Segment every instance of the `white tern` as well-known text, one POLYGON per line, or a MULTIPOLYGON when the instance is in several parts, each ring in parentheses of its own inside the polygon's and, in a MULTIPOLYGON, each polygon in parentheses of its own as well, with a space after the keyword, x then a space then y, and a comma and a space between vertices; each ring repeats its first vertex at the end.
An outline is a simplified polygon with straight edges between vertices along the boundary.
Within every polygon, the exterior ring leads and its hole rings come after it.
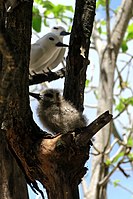
POLYGON ((30 72, 34 71, 36 73, 41 73, 43 71, 47 71, 48 67, 49 69, 53 69, 52 68, 49 63, 50 63, 52 59, 52 62, 54 62, 54 56, 57 48, 68 47, 68 45, 64 44, 59 40, 58 36, 57 36, 53 33, 48 33, 37 41, 36 43, 31 45, 30 63, 30 72))
POLYGON ((87 125, 87 121, 85 116, 74 107, 70 102, 65 100, 63 96, 62 97, 58 89, 46 89, 43 93, 42 98, 38 98, 39 102, 39 104, 38 109, 37 109, 40 120, 44 126, 46 128, 52 132, 53 133, 66 133, 70 131, 75 131, 73 130, 78 129, 86 126, 87 125))
POLYGON ((63 47, 68 47, 68 45, 64 44, 63 43, 63 35, 67 35, 71 33, 66 32, 64 28, 60 26, 58 26, 52 28, 51 32, 45 35, 41 38, 34 44, 31 45, 30 64, 29 66, 31 75, 33 70, 36 73, 42 73, 42 71, 46 71, 49 69, 47 68, 52 69, 59 65, 59 64, 63 59, 65 51, 65 48, 63 47))
POLYGON ((52 26, 51 32, 55 34, 59 37, 60 41, 63 42, 63 37, 67 35, 70 35, 70 33, 66 31, 64 27, 60 26, 54 26, 53 28, 52 26))
MULTIPOLYGON (((49 64, 51 69, 52 69, 58 66, 60 62, 64 60, 63 59, 65 52, 66 48, 56 48, 56 51, 53 58, 54 62, 51 60, 50 60, 49 64)), ((70 35, 70 33, 66 31, 64 27, 60 26, 54 26, 51 30, 52 33, 56 34, 59 38, 62 43, 63 41, 63 37, 69 35, 70 35)))

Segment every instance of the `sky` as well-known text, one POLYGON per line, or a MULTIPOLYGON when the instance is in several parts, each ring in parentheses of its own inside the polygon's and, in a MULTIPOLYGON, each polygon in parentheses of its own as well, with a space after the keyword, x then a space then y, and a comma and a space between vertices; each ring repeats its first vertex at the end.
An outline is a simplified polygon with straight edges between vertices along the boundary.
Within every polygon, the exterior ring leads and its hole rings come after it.
MULTIPOLYGON (((97 53, 93 50, 90 50, 89 56, 91 63, 88 68, 87 73, 87 78, 90 79, 93 75, 93 81, 91 82, 92 86, 98 86, 99 78, 99 66, 97 53)), ((119 187, 120 186, 114 187, 114 185, 110 183, 109 182, 108 189, 108 199, 118 199, 119 197, 122 199, 128 199, 133 198, 133 194, 129 193, 125 190, 119 187)), ((127 174, 128 172, 131 176, 132 177, 127 179, 120 171, 116 171, 115 174, 112 175, 111 180, 112 181, 118 180, 119 179, 121 184, 130 189, 133 190, 133 183, 132 181, 133 173, 132 171, 128 171, 128 167, 127 169, 127 174)), ((88 90, 86 87, 85 94, 85 105, 92 105, 96 106, 97 105, 97 101, 96 100, 93 92, 88 92, 88 90)), ((88 120, 89 123, 96 119, 96 109, 94 108, 85 108, 84 114, 87 116, 88 120)), ((37 105, 38 102, 34 100, 31 100, 31 106, 33 113, 34 120, 35 120, 38 125, 42 128, 43 128, 37 116, 36 111, 37 105)), ((60 79, 50 83, 49 86, 51 88, 56 88, 63 89, 64 80, 60 79)), ((62 4, 75 6, 75 1, 73 0, 61 1, 63 0, 52 0, 53 3, 58 4, 62 4)), ((97 13, 96 18, 103 18, 105 17, 104 12, 105 11, 101 8, 100 7, 97 13)), ((117 8, 121 1, 119 0, 111 0, 111 7, 115 9, 117 8)), ((87 162, 87 166, 89 169, 89 171, 86 178, 87 180, 87 184, 89 187, 89 181, 91 169, 90 170, 91 165, 91 161, 90 159, 88 164, 87 162)), ((36 195, 32 193, 31 189, 29 187, 30 199, 41 199, 41 197, 36 195)), ((64 38, 64 43, 69 43, 69 36, 68 36, 64 38)), ((81 198, 79 199, 83 199, 83 192, 81 186, 80 185, 80 190, 81 198)), ((32 39, 32 43, 33 43, 37 40, 37 36, 33 36, 32 39)), ((39 32, 39 37, 43 36, 44 35, 43 30, 43 28, 40 34, 39 32)), ((117 145, 114 149, 113 154, 117 149, 117 145)), ((30 87, 31 91, 33 90, 33 87, 30 87)), ((55 25, 56 24, 51 24, 51 27, 55 25)), ((122 116, 124 121, 125 117, 122 116)), ((49 31, 49 29, 46 30, 49 31)))

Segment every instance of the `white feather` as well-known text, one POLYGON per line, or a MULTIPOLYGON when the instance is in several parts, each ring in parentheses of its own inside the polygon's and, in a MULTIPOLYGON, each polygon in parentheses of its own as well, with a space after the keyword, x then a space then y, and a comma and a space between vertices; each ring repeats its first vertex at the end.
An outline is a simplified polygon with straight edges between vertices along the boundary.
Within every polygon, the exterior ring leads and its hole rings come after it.
POLYGON ((30 72, 31 74, 33 70, 36 73, 40 73, 43 71, 47 71, 48 68, 52 70, 53 69, 59 65, 63 59, 65 52, 65 48, 56 46, 57 43, 60 42, 63 44, 63 35, 61 35, 62 32, 66 33, 66 35, 68 34, 63 27, 59 26, 52 28, 51 32, 45 35, 41 38, 34 44, 31 45, 30 64, 29 69, 30 67, 30 72), (49 39, 52 38, 53 38, 53 40, 49 39))

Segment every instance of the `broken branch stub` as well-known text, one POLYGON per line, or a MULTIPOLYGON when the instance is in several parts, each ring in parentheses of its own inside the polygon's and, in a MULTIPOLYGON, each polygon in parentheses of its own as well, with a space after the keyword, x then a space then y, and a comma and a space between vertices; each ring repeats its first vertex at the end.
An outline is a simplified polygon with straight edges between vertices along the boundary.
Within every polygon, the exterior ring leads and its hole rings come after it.
POLYGON ((94 121, 91 124, 84 128, 79 132, 70 132, 66 134, 59 134, 51 139, 43 139, 40 146, 38 153, 38 157, 40 164, 41 169, 46 177, 44 180, 41 175, 39 179, 46 188, 49 198, 55 197, 59 199, 62 198, 77 198, 76 196, 77 192, 77 188, 76 188, 81 181, 81 179, 85 174, 87 172, 87 168, 84 166, 86 162, 89 158, 89 152, 91 144, 91 138, 104 126, 112 120, 112 115, 107 111, 101 115, 94 121))

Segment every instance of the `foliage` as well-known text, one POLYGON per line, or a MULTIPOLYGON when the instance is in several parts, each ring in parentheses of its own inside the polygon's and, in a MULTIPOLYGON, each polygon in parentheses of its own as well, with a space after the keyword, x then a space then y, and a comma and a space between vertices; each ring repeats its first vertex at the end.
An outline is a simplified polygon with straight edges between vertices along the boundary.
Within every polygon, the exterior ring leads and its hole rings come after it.
POLYGON ((51 2, 52 1, 45 0, 47 1, 41 0, 35 0, 35 4, 36 3, 33 7, 33 23, 32 21, 33 28, 36 32, 40 32, 41 31, 42 21, 46 27, 49 26, 49 21, 51 20, 55 20, 56 22, 60 22, 66 25, 67 23, 68 27, 71 23, 72 21, 72 14, 74 11, 72 6, 66 6, 62 4, 58 4, 56 5, 51 2))
POLYGON ((133 106, 133 97, 125 98, 121 97, 119 101, 119 104, 117 105, 115 109, 119 111, 120 112, 121 112, 129 105, 133 106))
POLYGON ((119 182, 121 181, 118 179, 116 179, 113 183, 115 188, 116 187, 117 187, 119 182))

